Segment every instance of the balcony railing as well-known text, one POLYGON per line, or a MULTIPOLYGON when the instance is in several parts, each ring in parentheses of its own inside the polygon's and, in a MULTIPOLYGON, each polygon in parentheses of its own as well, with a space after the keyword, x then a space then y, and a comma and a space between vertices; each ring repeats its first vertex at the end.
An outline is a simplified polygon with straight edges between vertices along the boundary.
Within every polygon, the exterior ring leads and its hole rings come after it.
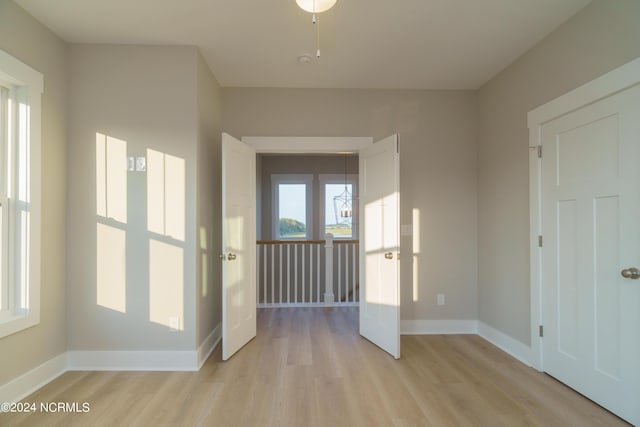
POLYGON ((257 241, 257 301, 259 307, 267 307, 345 305, 357 305, 359 300, 359 249, 357 240, 335 240, 328 234, 326 240, 297 240, 257 241))

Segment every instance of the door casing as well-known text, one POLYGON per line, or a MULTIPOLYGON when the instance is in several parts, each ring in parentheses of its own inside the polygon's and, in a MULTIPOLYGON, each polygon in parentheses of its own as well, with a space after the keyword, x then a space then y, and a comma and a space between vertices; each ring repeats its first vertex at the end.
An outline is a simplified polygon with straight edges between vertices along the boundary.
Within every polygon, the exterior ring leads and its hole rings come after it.
POLYGON ((544 244, 544 232, 542 228, 542 169, 541 160, 538 156, 538 151, 542 141, 542 128, 544 124, 561 116, 616 93, 640 84, 640 57, 580 87, 533 110, 528 113, 529 143, 529 157, 530 235, 530 278, 531 322, 530 326, 531 336, 531 352, 529 359, 532 366, 539 371, 543 371, 544 365, 542 342, 540 335, 540 326, 544 325, 541 294, 542 284, 542 251, 544 247, 539 246, 540 235, 544 244))

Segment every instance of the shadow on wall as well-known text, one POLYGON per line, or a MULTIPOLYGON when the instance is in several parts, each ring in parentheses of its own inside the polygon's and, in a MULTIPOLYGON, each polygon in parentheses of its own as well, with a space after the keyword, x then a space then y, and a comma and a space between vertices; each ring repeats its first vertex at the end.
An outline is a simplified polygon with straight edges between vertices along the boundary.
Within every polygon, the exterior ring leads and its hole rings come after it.
MULTIPOLYGON (((184 331, 184 252, 185 230, 185 159, 147 148, 146 176, 147 180, 147 202, 148 278, 149 321, 180 331, 184 331)), ((99 306, 125 314, 127 310, 127 257, 126 250, 127 228, 127 142, 101 133, 96 133, 96 302, 99 306)))

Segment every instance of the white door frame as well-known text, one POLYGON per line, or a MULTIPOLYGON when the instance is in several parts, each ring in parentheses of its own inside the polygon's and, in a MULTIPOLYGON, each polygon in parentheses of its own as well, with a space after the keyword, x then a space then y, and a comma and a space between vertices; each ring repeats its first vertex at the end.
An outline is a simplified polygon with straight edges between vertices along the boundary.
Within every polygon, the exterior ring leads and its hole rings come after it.
POLYGON ((539 236, 543 236, 542 223, 542 189, 541 160, 538 156, 538 151, 541 146, 541 132, 544 124, 559 117, 636 85, 640 84, 640 57, 583 85, 533 110, 528 113, 529 143, 529 185, 530 207, 530 289, 531 311, 531 354, 529 359, 533 367, 540 371, 544 371, 544 364, 542 342, 539 336, 539 326, 543 325, 541 289, 542 267, 542 247, 539 247, 539 236))
POLYGON ((257 153, 278 153, 287 154, 322 153, 333 154, 338 153, 342 154, 359 152, 362 149, 373 144, 373 137, 266 137, 246 136, 241 138, 241 141, 246 143, 255 149, 257 153))

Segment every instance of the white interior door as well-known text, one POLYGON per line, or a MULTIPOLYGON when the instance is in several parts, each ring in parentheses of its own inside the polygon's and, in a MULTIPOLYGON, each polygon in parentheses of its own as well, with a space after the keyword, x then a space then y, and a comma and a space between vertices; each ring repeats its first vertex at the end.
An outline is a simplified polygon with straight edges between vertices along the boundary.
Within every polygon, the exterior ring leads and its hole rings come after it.
POLYGON ((545 371, 633 424, 640 425, 640 281, 632 268, 640 266, 640 87, 635 87, 575 111, 545 124, 542 129, 543 231, 542 272, 543 366, 545 371))
POLYGON ((400 358, 400 299, 399 276, 399 152, 397 135, 393 135, 359 152, 359 210, 361 217, 360 242, 360 257, 361 261, 360 278, 360 334, 396 358, 400 358))
POLYGON ((222 257, 222 359, 227 360, 256 335, 256 209, 255 205, 256 197, 256 154, 254 149, 227 134, 223 133, 222 138, 222 257))

